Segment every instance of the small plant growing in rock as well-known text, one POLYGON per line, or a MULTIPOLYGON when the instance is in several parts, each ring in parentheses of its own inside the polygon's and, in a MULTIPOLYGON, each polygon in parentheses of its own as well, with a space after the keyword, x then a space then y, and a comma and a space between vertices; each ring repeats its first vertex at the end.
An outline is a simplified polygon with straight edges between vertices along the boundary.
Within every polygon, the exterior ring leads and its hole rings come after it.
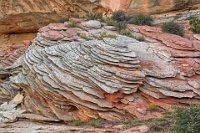
POLYGON ((79 126, 83 124, 81 121, 82 120, 74 120, 70 122, 69 125, 72 126, 79 126))
POLYGON ((131 30, 126 29, 122 29, 120 32, 120 34, 125 36, 132 37, 133 37, 133 36, 130 31, 131 30))
POLYGON ((150 103, 152 104, 149 104, 148 110, 152 112, 160 110, 159 109, 159 108, 156 104, 150 103))
POLYGON ((106 34, 106 32, 101 32, 98 37, 98 40, 103 40, 103 38, 107 38, 116 39, 118 37, 116 35, 112 34, 106 34))
POLYGON ((135 36, 132 38, 134 38, 139 41, 142 42, 146 41, 145 40, 144 36, 135 36))
POLYGON ((92 127, 99 128, 101 128, 103 125, 103 120, 99 119, 93 119, 91 120, 86 124, 92 127))
POLYGON ((120 32, 122 30, 126 29, 127 25, 127 21, 121 21, 119 22, 115 22, 114 25, 118 32, 120 32))
POLYGON ((178 133, 199 133, 200 131, 200 105, 191 105, 190 107, 180 108, 176 108, 176 109, 173 119, 173 125, 171 130, 173 131, 171 132, 178 133))
POLYGON ((189 21, 190 26, 190 30, 194 33, 196 34, 200 34, 200 19, 196 18, 194 18, 189 21))
POLYGON ((91 20, 95 20, 102 19, 103 15, 100 13, 88 13, 86 17, 87 18, 91 20))
POLYGON ((62 23, 69 21, 69 18, 60 18, 59 22, 62 23))
POLYGON ((68 24, 70 27, 77 27, 78 25, 78 23, 74 21, 69 21, 68 24))
POLYGON ((112 19, 108 17, 106 18, 104 18, 103 21, 104 22, 107 24, 105 25, 112 26, 114 25, 114 23, 113 19, 112 19))
POLYGON ((163 24, 162 27, 161 26, 163 32, 165 32, 178 35, 180 36, 184 36, 184 32, 183 27, 178 24, 174 22, 167 22, 163 24))
POLYGON ((122 21, 126 21, 127 20, 127 16, 126 16, 124 11, 120 10, 116 10, 118 11, 113 12, 113 14, 111 18, 115 21, 119 22, 122 21))
POLYGON ((130 19, 129 22, 130 24, 141 25, 146 25, 151 26, 153 22, 153 18, 149 16, 141 15, 137 16, 136 16, 130 19))

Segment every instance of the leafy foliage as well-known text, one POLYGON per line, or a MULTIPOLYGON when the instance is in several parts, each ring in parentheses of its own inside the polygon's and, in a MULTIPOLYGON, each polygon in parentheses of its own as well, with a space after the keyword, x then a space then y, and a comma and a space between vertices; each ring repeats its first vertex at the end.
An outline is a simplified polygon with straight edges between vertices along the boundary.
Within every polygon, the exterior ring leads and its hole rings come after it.
POLYGON ((77 27, 78 26, 77 22, 73 21, 69 21, 68 24, 70 27, 77 27))
POLYGON ((114 12, 113 13, 113 14, 111 18, 115 21, 119 22, 122 21, 126 21, 127 20, 127 16, 126 16, 124 11, 118 10, 114 12))
POLYGON ((172 127, 172 131, 176 133, 199 133, 200 131, 200 105, 192 105, 188 108, 176 108, 176 109, 173 119, 174 123, 172 127))
POLYGON ((165 32, 178 35, 180 36, 184 36, 184 32, 183 27, 178 24, 174 22, 167 22, 163 24, 162 27, 161 26, 163 32, 165 32))
POLYGON ((97 128, 101 128, 103 125, 103 120, 99 119, 93 119, 91 120, 87 123, 88 125, 89 126, 97 128))
POLYGON ((134 36, 135 39, 141 42, 145 41, 145 40, 144 36, 134 36))
POLYGON ((109 38, 116 39, 118 37, 116 35, 112 34, 106 34, 106 32, 101 32, 99 36, 98 37, 99 40, 103 40, 103 38, 109 38))
POLYGON ((81 120, 74 120, 70 122, 69 125, 72 126, 80 126, 84 123, 81 122, 81 120))
POLYGON ((136 16, 130 19, 129 22, 130 24, 141 25, 147 25, 151 26, 153 22, 153 20, 150 16, 140 15, 138 16, 136 16))
POLYGON ((126 29, 127 25, 127 21, 118 21, 120 22, 115 22, 114 25, 116 29, 120 32, 121 30, 126 29))
POLYGON ((200 19, 196 18, 192 18, 194 19, 191 19, 189 23, 190 23, 190 29, 193 33, 200 34, 200 19))
POLYGON ((91 20, 95 20, 102 19, 103 15, 100 13, 89 13, 89 15, 88 13, 86 17, 91 20))
POLYGON ((113 19, 112 19, 108 17, 107 17, 102 20, 109 26, 113 26, 114 24, 114 23, 113 19))
POLYGON ((133 37, 131 32, 130 31, 126 29, 122 29, 120 32, 121 35, 124 35, 129 37, 133 37))

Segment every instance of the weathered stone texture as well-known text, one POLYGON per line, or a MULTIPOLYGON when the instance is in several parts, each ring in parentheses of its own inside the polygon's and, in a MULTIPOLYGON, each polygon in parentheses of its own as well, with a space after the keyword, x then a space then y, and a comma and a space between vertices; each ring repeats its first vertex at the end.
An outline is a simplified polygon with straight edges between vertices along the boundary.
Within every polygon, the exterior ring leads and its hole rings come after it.
POLYGON ((37 32, 38 29, 48 24, 53 22, 57 22, 63 18, 66 18, 70 16, 75 15, 83 16, 89 13, 94 13, 99 12, 105 14, 109 14, 116 10, 122 10, 126 11, 129 15, 146 14, 156 14, 167 13, 171 14, 171 12, 178 11, 187 11, 195 9, 199 9, 200 5, 200 0, 47 0, 49 1, 40 0, 34 1, 36 0, 0 0, 0 33, 20 33, 37 32))
POLYGON ((77 27, 72 27, 67 23, 50 24, 40 29, 32 44, 21 58, 10 67, 2 72, 6 73, 12 71, 12 75, 10 81, 22 89, 24 93, 24 99, 21 107, 27 111, 19 117, 37 120, 52 121, 70 121, 76 119, 87 120, 93 118, 101 118, 111 120, 129 119, 135 117, 142 119, 144 118, 161 117, 161 113, 149 110, 150 105, 155 105, 160 109, 171 110, 171 105, 176 105, 200 103, 200 46, 200 39, 199 35, 195 35, 188 31, 188 24, 184 24, 186 35, 183 37, 162 32, 159 27, 155 27, 128 25, 128 29, 134 34, 145 36, 145 42, 140 42, 133 38, 120 35, 115 31, 106 30, 105 26, 98 21, 77 20, 77 27), (112 33, 112 38, 104 36, 112 33), (101 38, 102 34, 105 38, 101 38))

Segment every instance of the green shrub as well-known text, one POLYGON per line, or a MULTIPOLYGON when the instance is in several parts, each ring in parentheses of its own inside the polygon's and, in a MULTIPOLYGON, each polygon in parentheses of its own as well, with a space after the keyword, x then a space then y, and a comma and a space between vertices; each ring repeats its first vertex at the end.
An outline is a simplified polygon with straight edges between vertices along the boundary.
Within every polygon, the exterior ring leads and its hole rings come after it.
POLYGON ((115 22, 114 25, 116 29, 120 32, 122 30, 126 29, 127 25, 127 21, 118 21, 120 22, 115 22))
POLYGON ((153 22, 153 20, 150 16, 140 15, 138 16, 136 16, 130 19, 129 22, 130 24, 141 25, 147 25, 151 26, 153 22))
POLYGON ((115 21, 117 21, 118 22, 127 20, 127 18, 124 11, 118 10, 114 12, 113 13, 113 14, 111 18, 115 21))
POLYGON ((99 119, 94 119, 90 120, 87 124, 89 126, 97 128, 101 128, 103 125, 103 120, 99 119))
POLYGON ((135 36, 132 38, 136 38, 135 39, 141 42, 145 41, 145 40, 144 36, 135 36))
POLYGON ((60 18, 59 22, 61 23, 65 23, 63 22, 69 21, 69 18, 60 18))
POLYGON ((106 32, 101 32, 98 37, 99 40, 103 40, 103 38, 109 38, 116 39, 118 37, 116 35, 112 34, 106 34, 106 32))
POLYGON ((159 108, 156 104, 150 103, 152 104, 149 104, 148 110, 152 112, 157 111, 158 111, 158 107, 159 108))
POLYGON ((176 108, 176 110, 173 118, 173 122, 174 122, 171 130, 173 131, 171 132, 178 133, 199 133, 200 131, 200 105, 191 105, 190 107, 186 108, 187 107, 183 108, 176 108))
POLYGON ((78 25, 78 23, 74 21, 69 21, 68 24, 70 27, 77 27, 78 25))
POLYGON ((123 29, 120 31, 121 36, 122 35, 124 35, 129 37, 133 37, 131 32, 129 31, 131 30, 123 29))
POLYGON ((74 120, 70 122, 69 125, 72 126, 79 126, 83 124, 81 121, 82 120, 74 120))
POLYGON ((95 20, 102 19, 103 15, 104 14, 98 13, 88 13, 86 17, 91 20, 95 20))
POLYGON ((113 19, 112 19, 108 17, 106 18, 104 18, 103 21, 109 26, 113 26, 114 24, 114 23, 113 19))
POLYGON ((190 29, 193 33, 200 34, 200 19, 196 18, 192 18, 194 19, 191 19, 189 23, 190 23, 190 29))
POLYGON ((163 32, 165 32, 178 35, 180 36, 184 36, 184 32, 183 27, 178 24, 174 22, 167 22, 163 24, 162 27, 161 26, 163 32))

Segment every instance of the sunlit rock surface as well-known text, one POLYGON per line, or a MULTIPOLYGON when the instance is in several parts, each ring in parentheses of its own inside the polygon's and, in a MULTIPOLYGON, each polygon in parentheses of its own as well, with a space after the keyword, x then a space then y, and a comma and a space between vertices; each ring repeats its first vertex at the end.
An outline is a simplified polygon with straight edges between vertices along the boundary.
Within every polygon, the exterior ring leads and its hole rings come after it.
POLYGON ((163 15, 159 21, 164 21, 167 19, 177 18, 183 11, 187 11, 186 12, 186 16, 195 17, 200 16, 192 13, 187 13, 187 12, 191 10, 195 10, 199 9, 200 5, 200 0, 47 0, 49 1, 40 0, 34 1, 36 0, 0 0, 0 34, 5 33, 3 34, 12 33, 30 33, 37 32, 38 29, 50 23, 54 22, 58 22, 65 19, 70 16, 84 16, 89 13, 102 13, 107 15, 111 13, 116 10, 122 10, 126 11, 129 15, 148 14, 156 14, 167 13, 167 15, 163 15), (170 14, 174 13, 178 15, 177 16, 172 18, 170 14))

